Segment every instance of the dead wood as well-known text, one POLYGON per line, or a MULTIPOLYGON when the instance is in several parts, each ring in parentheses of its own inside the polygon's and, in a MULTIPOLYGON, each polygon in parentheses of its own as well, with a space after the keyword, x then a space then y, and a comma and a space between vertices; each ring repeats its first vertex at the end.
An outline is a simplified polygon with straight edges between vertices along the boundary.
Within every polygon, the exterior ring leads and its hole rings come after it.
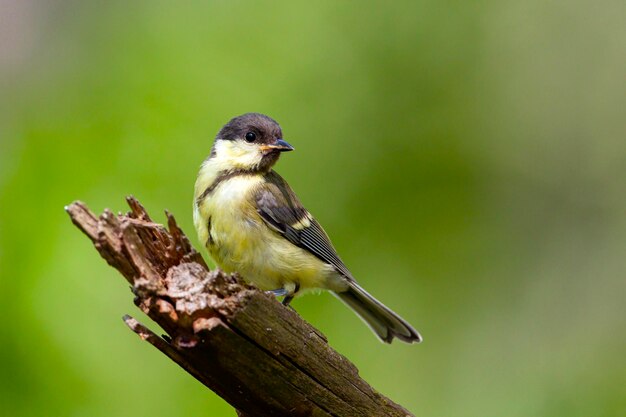
POLYGON ((107 210, 97 218, 82 202, 75 202, 66 208, 74 224, 89 237, 102 257, 122 274, 131 285, 135 304, 167 333, 161 338, 130 316, 123 319, 131 329, 232 405, 240 416, 344 416, 348 417, 411 416, 409 412, 377 392, 359 376, 355 366, 329 346, 324 335, 302 319, 297 313, 281 304, 273 297, 245 283, 235 275, 209 270, 200 254, 196 252, 171 215, 167 214, 167 228, 153 222, 138 201, 130 196, 127 200, 131 210, 127 215, 116 215, 107 210))

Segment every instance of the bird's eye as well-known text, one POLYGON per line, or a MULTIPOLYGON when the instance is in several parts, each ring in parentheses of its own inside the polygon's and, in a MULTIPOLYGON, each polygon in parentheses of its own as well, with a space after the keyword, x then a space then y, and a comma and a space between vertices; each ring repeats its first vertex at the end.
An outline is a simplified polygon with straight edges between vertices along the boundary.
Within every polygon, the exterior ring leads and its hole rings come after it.
POLYGON ((256 139, 256 134, 253 132, 247 132, 245 136, 245 140, 248 142, 254 142, 256 139))

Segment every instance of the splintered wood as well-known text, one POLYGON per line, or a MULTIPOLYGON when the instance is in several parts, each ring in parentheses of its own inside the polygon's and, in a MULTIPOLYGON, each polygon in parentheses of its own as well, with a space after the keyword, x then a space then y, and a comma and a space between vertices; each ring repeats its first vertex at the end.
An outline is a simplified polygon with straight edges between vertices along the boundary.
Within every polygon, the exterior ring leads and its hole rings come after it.
POLYGON ((135 304, 168 334, 160 337, 131 317, 125 315, 124 320, 131 329, 232 405, 240 416, 326 416, 347 417, 412 416, 409 412, 377 392, 359 377, 356 367, 328 345, 326 337, 272 297, 247 284, 235 275, 217 271, 209 271, 201 255, 196 252, 172 215, 167 214, 167 227, 153 222, 136 198, 128 197, 130 213, 116 215, 108 210, 98 217, 81 202, 75 202, 66 208, 74 224, 89 237, 102 257, 122 274, 132 286, 135 304))

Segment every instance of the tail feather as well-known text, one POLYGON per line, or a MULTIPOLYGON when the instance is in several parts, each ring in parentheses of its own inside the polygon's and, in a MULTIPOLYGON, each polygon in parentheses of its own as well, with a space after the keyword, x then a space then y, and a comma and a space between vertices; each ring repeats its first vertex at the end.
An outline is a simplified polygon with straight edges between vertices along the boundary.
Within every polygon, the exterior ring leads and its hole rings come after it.
POLYGON ((383 342, 387 343, 391 343, 394 337, 408 343, 418 343, 422 341, 421 335, 407 322, 368 293, 355 282, 350 280, 348 290, 340 293, 335 293, 338 298, 355 311, 358 316, 368 325, 383 342))

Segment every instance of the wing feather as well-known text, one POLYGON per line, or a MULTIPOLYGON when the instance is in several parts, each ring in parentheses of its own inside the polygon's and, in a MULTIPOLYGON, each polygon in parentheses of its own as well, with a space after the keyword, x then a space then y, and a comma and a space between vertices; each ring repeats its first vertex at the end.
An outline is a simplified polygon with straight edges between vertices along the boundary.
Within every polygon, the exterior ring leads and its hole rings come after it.
POLYGON ((265 176, 266 181, 256 190, 255 197, 257 212, 269 227, 281 235, 290 242, 297 246, 306 250, 323 261, 334 266, 339 273, 352 280, 352 275, 340 258, 322 227, 302 205, 286 182, 275 171, 271 171, 265 176))

